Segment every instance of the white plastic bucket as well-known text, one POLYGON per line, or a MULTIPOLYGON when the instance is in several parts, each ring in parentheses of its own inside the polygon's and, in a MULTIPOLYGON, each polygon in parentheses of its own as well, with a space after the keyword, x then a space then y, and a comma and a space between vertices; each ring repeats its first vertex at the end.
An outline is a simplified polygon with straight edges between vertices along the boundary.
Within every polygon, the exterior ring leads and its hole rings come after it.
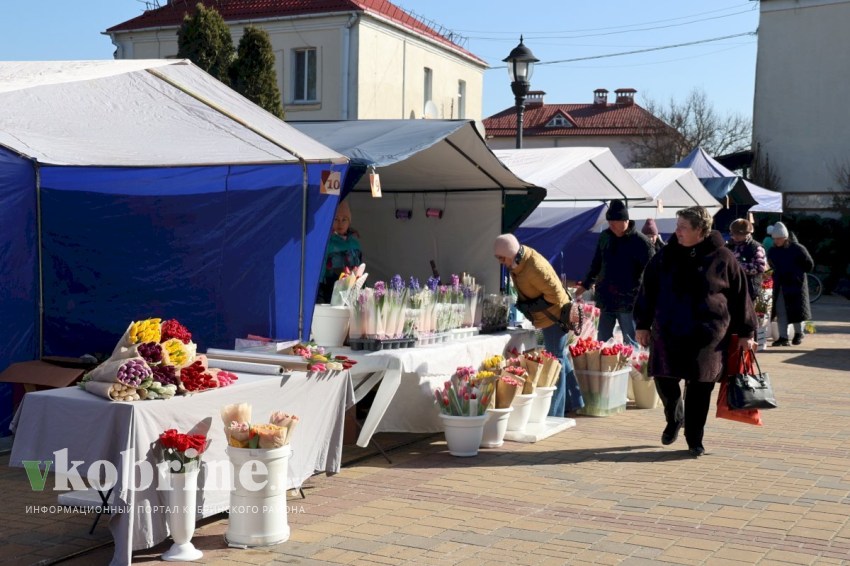
POLYGON ((350 312, 347 306, 333 306, 325 304, 319 304, 314 306, 314 312, 311 326, 313 339, 318 345, 332 347, 339 347, 343 345, 345 339, 348 334, 350 312))
POLYGON ((476 456, 482 440, 484 426, 487 418, 487 414, 473 417, 445 415, 441 413, 440 417, 442 421, 449 452, 452 456, 465 457, 476 456))
POLYGON ((230 447, 226 449, 233 467, 233 488, 230 495, 229 525, 225 535, 227 542, 234 545, 257 546, 273 545, 288 540, 290 533, 287 517, 286 495, 287 491, 287 472, 291 452, 290 445, 274 449, 245 449, 230 447))
POLYGON ((510 431, 524 432, 530 416, 533 402, 537 395, 535 392, 530 394, 519 394, 515 396, 511 406, 515 409, 511 414, 508 421, 507 430, 510 431))
POLYGON ((540 423, 545 422, 547 416, 550 409, 552 400, 556 387, 538 387, 534 389, 537 397, 533 400, 528 423, 540 423))
POLYGON ((512 407, 501 409, 494 408, 487 409, 486 414, 487 418, 484 427, 480 447, 485 448, 496 448, 503 444, 509 418, 514 408, 512 407))

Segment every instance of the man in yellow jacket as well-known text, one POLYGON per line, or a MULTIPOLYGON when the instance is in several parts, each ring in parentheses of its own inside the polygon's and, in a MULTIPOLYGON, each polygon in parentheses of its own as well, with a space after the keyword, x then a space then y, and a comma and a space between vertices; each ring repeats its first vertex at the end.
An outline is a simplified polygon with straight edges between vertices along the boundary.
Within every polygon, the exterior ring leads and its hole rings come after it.
POLYGON ((496 238, 494 245, 495 257, 508 271, 518 292, 517 308, 530 319, 536 328, 542 329, 545 349, 557 357, 561 363, 562 369, 551 404, 549 416, 563 417, 567 413, 583 408, 584 403, 570 359, 566 354, 567 331, 562 328, 578 322, 578 309, 574 309, 571 300, 550 263, 539 253, 530 247, 521 245, 513 234, 503 234, 496 238))

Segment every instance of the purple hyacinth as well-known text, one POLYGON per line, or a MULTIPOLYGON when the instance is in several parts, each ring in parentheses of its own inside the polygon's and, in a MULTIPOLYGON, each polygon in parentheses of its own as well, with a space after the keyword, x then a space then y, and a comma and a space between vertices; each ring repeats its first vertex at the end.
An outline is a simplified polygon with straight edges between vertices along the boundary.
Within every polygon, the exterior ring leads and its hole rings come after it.
POLYGON ((395 274, 397 275, 393 276, 390 282, 390 289, 394 291, 399 292, 404 289, 404 282, 402 278, 399 274, 395 274))
POLYGON ((451 285, 454 290, 458 290, 460 283, 459 275, 453 274, 451 276, 451 285))
POLYGON ((420 290, 420 284, 419 279, 413 276, 410 276, 409 281, 408 287, 414 294, 420 290))
POLYGON ((384 281, 377 281, 374 285, 375 296, 379 298, 386 295, 386 285, 384 281))
POLYGON ((440 280, 437 278, 433 277, 429 277, 426 283, 427 287, 432 291, 436 291, 438 286, 440 285, 440 280))

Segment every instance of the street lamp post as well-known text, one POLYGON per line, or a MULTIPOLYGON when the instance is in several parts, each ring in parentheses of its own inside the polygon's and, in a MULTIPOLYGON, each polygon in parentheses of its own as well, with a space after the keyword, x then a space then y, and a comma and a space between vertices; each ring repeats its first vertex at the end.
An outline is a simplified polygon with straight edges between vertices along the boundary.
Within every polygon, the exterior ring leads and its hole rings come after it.
POLYGON ((511 80, 511 88, 514 95, 517 112, 516 123, 516 149, 522 148, 523 118, 525 100, 530 88, 530 81, 534 64, 539 61, 524 44, 521 35, 520 42, 503 61, 507 63, 508 70, 511 80))

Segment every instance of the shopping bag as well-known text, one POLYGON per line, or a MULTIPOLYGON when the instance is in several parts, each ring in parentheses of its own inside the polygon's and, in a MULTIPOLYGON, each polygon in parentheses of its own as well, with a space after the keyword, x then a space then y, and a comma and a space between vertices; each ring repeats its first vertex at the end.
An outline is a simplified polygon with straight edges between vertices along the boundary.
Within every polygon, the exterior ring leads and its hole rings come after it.
POLYGON ((768 374, 762 371, 754 354, 747 350, 742 356, 741 370, 731 377, 728 384, 727 397, 728 404, 731 409, 770 409, 778 407, 775 398, 768 374), (755 365, 755 372, 753 366, 753 361, 755 365))
POLYGON ((727 370, 727 376, 721 381, 717 399, 716 417, 758 426, 763 425, 759 409, 748 409, 734 410, 729 407, 728 400, 728 386, 729 377, 745 371, 745 359, 737 345, 737 337, 733 337, 730 349, 727 370))

